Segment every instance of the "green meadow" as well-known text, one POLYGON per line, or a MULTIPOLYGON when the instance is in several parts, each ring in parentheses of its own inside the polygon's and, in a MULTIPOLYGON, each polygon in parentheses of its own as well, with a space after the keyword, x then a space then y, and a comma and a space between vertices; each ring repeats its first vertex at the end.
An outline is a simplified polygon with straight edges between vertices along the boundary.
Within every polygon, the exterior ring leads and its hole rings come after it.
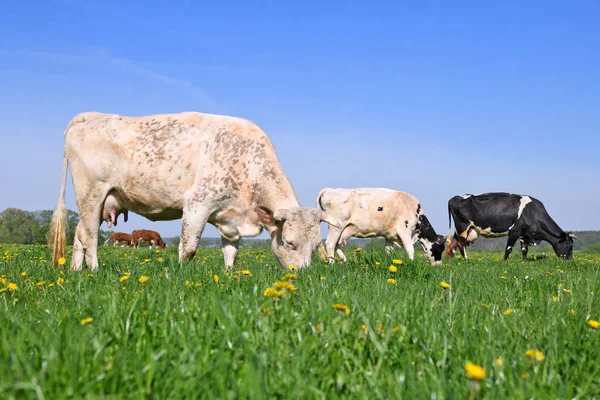
POLYGON ((68 272, 69 255, 63 268, 52 268, 44 246, 0 245, 0 397, 49 399, 68 398, 329 398, 466 399, 470 398, 509 399, 589 398, 600 394, 600 331, 593 322, 600 320, 600 255, 576 253, 573 261, 558 260, 553 254, 524 263, 516 253, 505 264, 500 253, 470 253, 470 259, 444 260, 444 266, 432 268, 421 255, 411 262, 402 250, 388 256, 375 245, 359 252, 347 251, 349 263, 328 265, 316 259, 312 266, 301 270, 282 270, 270 251, 241 249, 235 270, 225 271, 219 249, 200 249, 192 263, 178 265, 176 248, 161 250, 100 247, 99 256, 101 267, 98 271, 68 272), (483 370, 464 370, 467 362, 480 366, 483 370))

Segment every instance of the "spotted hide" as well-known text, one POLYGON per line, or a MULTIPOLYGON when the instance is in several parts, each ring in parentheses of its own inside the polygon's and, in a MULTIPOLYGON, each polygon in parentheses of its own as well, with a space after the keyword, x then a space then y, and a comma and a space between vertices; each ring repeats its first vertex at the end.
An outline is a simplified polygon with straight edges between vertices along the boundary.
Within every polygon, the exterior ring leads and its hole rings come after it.
POLYGON ((84 260, 91 270, 98 268, 97 249, 98 228, 102 221, 116 225, 118 216, 130 210, 153 221, 183 219, 178 257, 182 263, 195 255, 199 239, 207 222, 214 225, 221 235, 225 264, 233 267, 241 237, 258 235, 264 228, 270 233, 273 252, 282 266, 294 265, 301 267, 310 263, 313 252, 320 243, 320 222, 330 220, 325 212, 312 208, 302 208, 292 187, 281 167, 269 138, 257 125, 245 119, 192 112, 134 117, 91 112, 78 115, 68 125, 64 135, 64 154, 62 184, 49 235, 49 244, 52 249, 54 263, 64 255, 66 214, 64 201, 68 170, 70 166, 80 221, 76 228, 71 269, 80 271, 84 260))

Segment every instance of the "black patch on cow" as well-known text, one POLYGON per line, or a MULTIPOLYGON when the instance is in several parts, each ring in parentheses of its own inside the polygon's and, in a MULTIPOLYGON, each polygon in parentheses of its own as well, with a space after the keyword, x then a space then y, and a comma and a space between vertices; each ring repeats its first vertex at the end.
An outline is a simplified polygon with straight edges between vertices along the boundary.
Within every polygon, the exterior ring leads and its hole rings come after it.
POLYGON ((383 207, 381 206, 380 205, 377 209, 377 211, 383 211, 383 207))
POLYGON ((408 220, 405 220, 405 226, 407 229, 408 225, 408 220))
POLYGON ((416 214, 419 215, 421 211, 421 206, 419 202, 416 210, 416 214))

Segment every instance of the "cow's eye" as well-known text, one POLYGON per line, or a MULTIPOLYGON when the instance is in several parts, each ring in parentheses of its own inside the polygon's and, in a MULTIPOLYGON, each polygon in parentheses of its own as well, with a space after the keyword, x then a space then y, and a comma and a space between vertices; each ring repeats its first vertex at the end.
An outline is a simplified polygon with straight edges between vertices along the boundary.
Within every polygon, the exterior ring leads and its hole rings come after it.
POLYGON ((284 246, 289 248, 293 250, 297 249, 296 248, 295 244, 291 241, 289 241, 285 239, 283 239, 284 246))

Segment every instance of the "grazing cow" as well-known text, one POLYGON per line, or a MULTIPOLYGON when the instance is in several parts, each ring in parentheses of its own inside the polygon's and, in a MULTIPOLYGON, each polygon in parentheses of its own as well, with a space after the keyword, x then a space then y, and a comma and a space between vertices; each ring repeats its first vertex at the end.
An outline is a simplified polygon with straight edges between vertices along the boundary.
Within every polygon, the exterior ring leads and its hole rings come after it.
POLYGON ((150 247, 155 246, 162 248, 166 248, 166 245, 158 232, 150 230, 134 230, 131 235, 132 241, 133 246, 137 248, 141 242, 145 242, 150 243, 150 247))
POLYGON ((505 193, 487 193, 485 194, 456 196, 449 200, 448 206, 450 230, 448 237, 450 241, 452 218, 455 224, 455 232, 446 251, 446 258, 454 257, 457 247, 463 257, 467 258, 466 249, 478 236, 489 237, 496 237, 509 236, 505 251, 504 260, 508 258, 517 240, 521 240, 523 260, 527 260, 528 245, 537 245, 542 241, 546 241, 551 244, 557 256, 572 260, 573 240, 575 235, 563 231, 548 214, 542 202, 530 196, 505 193))
POLYGON ((113 245, 114 246, 118 246, 117 245, 122 243, 126 246, 133 246, 132 238, 131 234, 119 232, 116 232, 111 234, 110 238, 105 242, 105 244, 109 242, 110 241, 112 241, 113 245))
POLYGON ((225 264, 233 266, 241 237, 258 235, 264 228, 270 233, 273 252, 282 266, 294 265, 301 267, 310 263, 314 251, 320 243, 320 221, 330 222, 326 213, 312 208, 302 208, 292 187, 281 167, 269 138, 257 125, 245 119, 192 112, 134 117, 91 112, 78 115, 68 124, 65 135, 62 183, 48 238, 53 254, 53 262, 64 256, 66 219, 64 195, 70 166, 80 221, 76 229, 71 270, 81 270, 84 258, 89 269, 98 269, 97 240, 99 225, 104 220, 116 223, 119 214, 131 210, 153 221, 183 218, 178 258, 182 262, 193 258, 201 235, 207 222, 215 226, 221 235, 225 264))
POLYGON ((436 233, 425 215, 419 202, 415 197, 407 193, 387 189, 375 188, 345 189, 332 189, 328 188, 322 190, 317 197, 317 206, 337 221, 340 226, 330 226, 326 242, 326 251, 328 259, 333 262, 335 250, 344 263, 347 259, 338 246, 345 244, 350 237, 368 238, 373 237, 385 237, 385 252, 390 252, 394 245, 404 247, 408 254, 410 259, 414 260, 414 243, 418 241, 423 249, 424 253, 433 265, 441 265, 441 261, 446 238, 436 233))

